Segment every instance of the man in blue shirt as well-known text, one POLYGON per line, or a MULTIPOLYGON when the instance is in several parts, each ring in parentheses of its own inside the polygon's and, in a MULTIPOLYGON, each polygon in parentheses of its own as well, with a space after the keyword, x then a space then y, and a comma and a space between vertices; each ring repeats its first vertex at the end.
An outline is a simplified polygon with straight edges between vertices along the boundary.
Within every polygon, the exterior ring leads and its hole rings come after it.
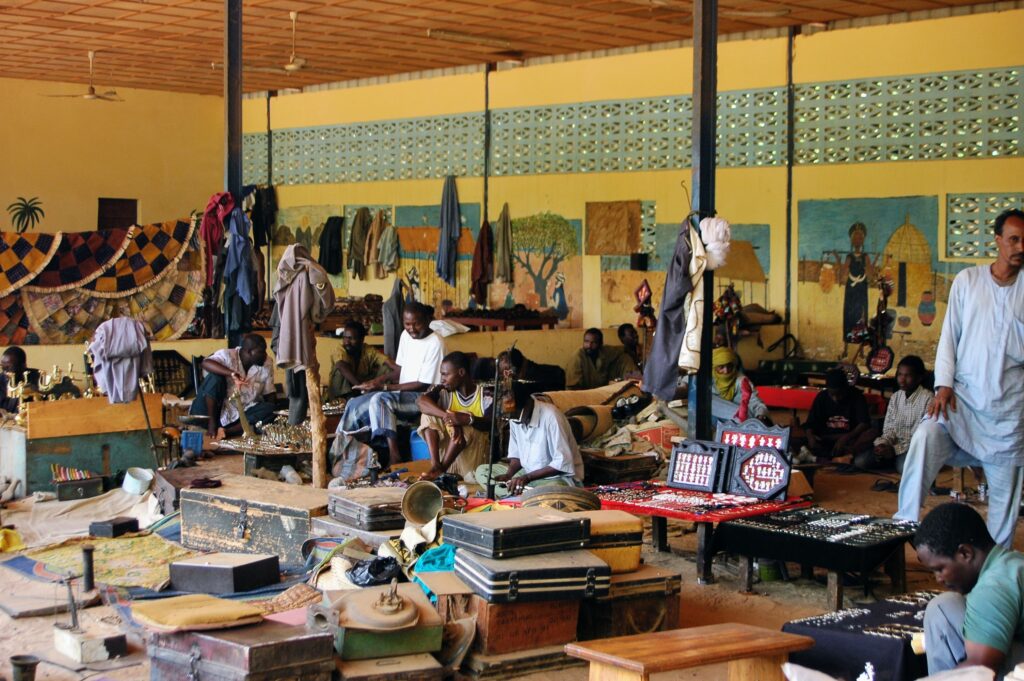
POLYGON ((913 540, 919 561, 934 574, 939 583, 952 590, 932 600, 927 607, 924 620, 926 652, 930 674, 962 666, 985 666, 1003 675, 1024 659, 1024 555, 996 544, 979 514, 972 507, 958 503, 947 503, 936 508, 924 518, 913 540))

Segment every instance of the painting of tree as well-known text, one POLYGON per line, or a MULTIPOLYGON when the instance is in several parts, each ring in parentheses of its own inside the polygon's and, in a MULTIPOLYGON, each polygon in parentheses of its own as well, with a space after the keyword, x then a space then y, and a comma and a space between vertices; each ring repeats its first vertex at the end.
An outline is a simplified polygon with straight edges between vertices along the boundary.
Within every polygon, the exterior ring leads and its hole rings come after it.
POLYGON ((514 246, 513 257, 526 271, 533 281, 535 291, 539 298, 541 309, 548 306, 547 283, 563 261, 579 253, 578 237, 571 224, 562 216, 548 212, 512 220, 512 239, 514 246))

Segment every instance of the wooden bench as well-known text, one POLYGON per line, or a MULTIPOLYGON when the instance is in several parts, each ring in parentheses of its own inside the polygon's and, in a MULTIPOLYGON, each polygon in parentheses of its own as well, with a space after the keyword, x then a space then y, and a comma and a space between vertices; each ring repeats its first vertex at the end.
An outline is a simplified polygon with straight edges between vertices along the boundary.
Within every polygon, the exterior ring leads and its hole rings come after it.
POLYGON ((699 667, 728 662, 728 681, 784 681, 781 667, 790 652, 812 648, 815 643, 812 638, 741 624, 721 624, 569 644, 564 648, 567 655, 587 660, 590 664, 589 681, 647 681, 651 674, 699 667))

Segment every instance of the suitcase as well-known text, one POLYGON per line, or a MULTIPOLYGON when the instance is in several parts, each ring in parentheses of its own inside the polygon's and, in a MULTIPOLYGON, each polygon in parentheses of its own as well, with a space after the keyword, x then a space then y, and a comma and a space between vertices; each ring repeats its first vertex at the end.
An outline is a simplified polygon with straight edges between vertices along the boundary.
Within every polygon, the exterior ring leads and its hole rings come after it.
POLYGON ((188 548, 210 551, 277 554, 282 565, 304 565, 301 547, 310 534, 310 518, 326 515, 328 496, 325 490, 236 475, 226 475, 220 478, 222 486, 216 489, 181 489, 181 543, 188 548))
POLYGON ((304 628, 266 621, 259 624, 210 632, 189 631, 151 634, 147 647, 151 665, 150 681, 181 681, 187 678, 208 681, 330 681, 335 668, 331 635, 327 633, 313 633, 304 628))
POLYGON ((616 510, 600 510, 573 513, 572 515, 587 517, 590 521, 590 538, 585 548, 610 565, 612 574, 617 574, 635 571, 640 567, 643 538, 643 527, 641 519, 627 512, 616 510))
POLYGON ((311 522, 311 536, 330 538, 358 538, 374 551, 378 549, 380 545, 392 539, 397 539, 401 533, 401 529, 383 530, 377 531, 365 530, 337 520, 328 515, 313 518, 311 522))
POLYGON ((511 511, 489 512, 445 516, 443 520, 443 542, 491 558, 505 558, 582 548, 585 544, 589 533, 589 519, 553 509, 537 507, 516 509, 511 511))
POLYGON ((660 461, 658 457, 645 454, 622 454, 615 456, 605 456, 601 450, 581 450, 585 471, 585 482, 589 485, 600 485, 649 480, 654 477, 660 466, 660 461))
POLYGON ((537 601, 575 600, 604 596, 607 592, 610 580, 610 569, 606 563, 587 551, 581 550, 555 552, 501 560, 485 557, 461 550, 456 552, 455 572, 475 593, 491 603, 503 603, 537 601))
POLYGON ((429 653, 375 659, 343 661, 337 658, 337 668, 343 681, 441 681, 444 677, 444 670, 440 663, 429 653))
POLYGON ((173 590, 197 593, 218 594, 226 594, 249 591, 280 582, 279 558, 275 555, 262 554, 212 553, 193 557, 171 563, 169 567, 171 586, 173 590))
POLYGON ((554 645, 563 645, 576 640, 580 603, 576 600, 504 603, 490 603, 476 594, 471 597, 471 611, 476 617, 476 635, 473 648, 486 655, 504 654, 554 645))
POLYGON ((330 491, 328 511, 331 518, 365 530, 384 530, 404 527, 405 523, 401 508, 406 489, 394 487, 370 487, 330 491))
POLYGON ((662 568, 646 565, 634 573, 612 575, 607 595, 581 602, 577 635, 580 641, 632 635, 679 628, 681 580, 681 575, 662 568))

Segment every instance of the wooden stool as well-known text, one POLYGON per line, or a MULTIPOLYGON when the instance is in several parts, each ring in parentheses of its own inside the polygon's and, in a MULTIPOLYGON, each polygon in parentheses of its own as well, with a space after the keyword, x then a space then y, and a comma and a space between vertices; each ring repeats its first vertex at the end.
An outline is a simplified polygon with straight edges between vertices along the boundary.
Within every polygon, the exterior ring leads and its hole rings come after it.
POLYGON ((812 638, 741 624, 721 624, 569 644, 564 648, 567 655, 588 660, 590 664, 589 681, 647 681, 651 674, 686 669, 727 662, 729 681, 785 681, 780 667, 786 660, 788 653, 813 647, 815 643, 812 638))

